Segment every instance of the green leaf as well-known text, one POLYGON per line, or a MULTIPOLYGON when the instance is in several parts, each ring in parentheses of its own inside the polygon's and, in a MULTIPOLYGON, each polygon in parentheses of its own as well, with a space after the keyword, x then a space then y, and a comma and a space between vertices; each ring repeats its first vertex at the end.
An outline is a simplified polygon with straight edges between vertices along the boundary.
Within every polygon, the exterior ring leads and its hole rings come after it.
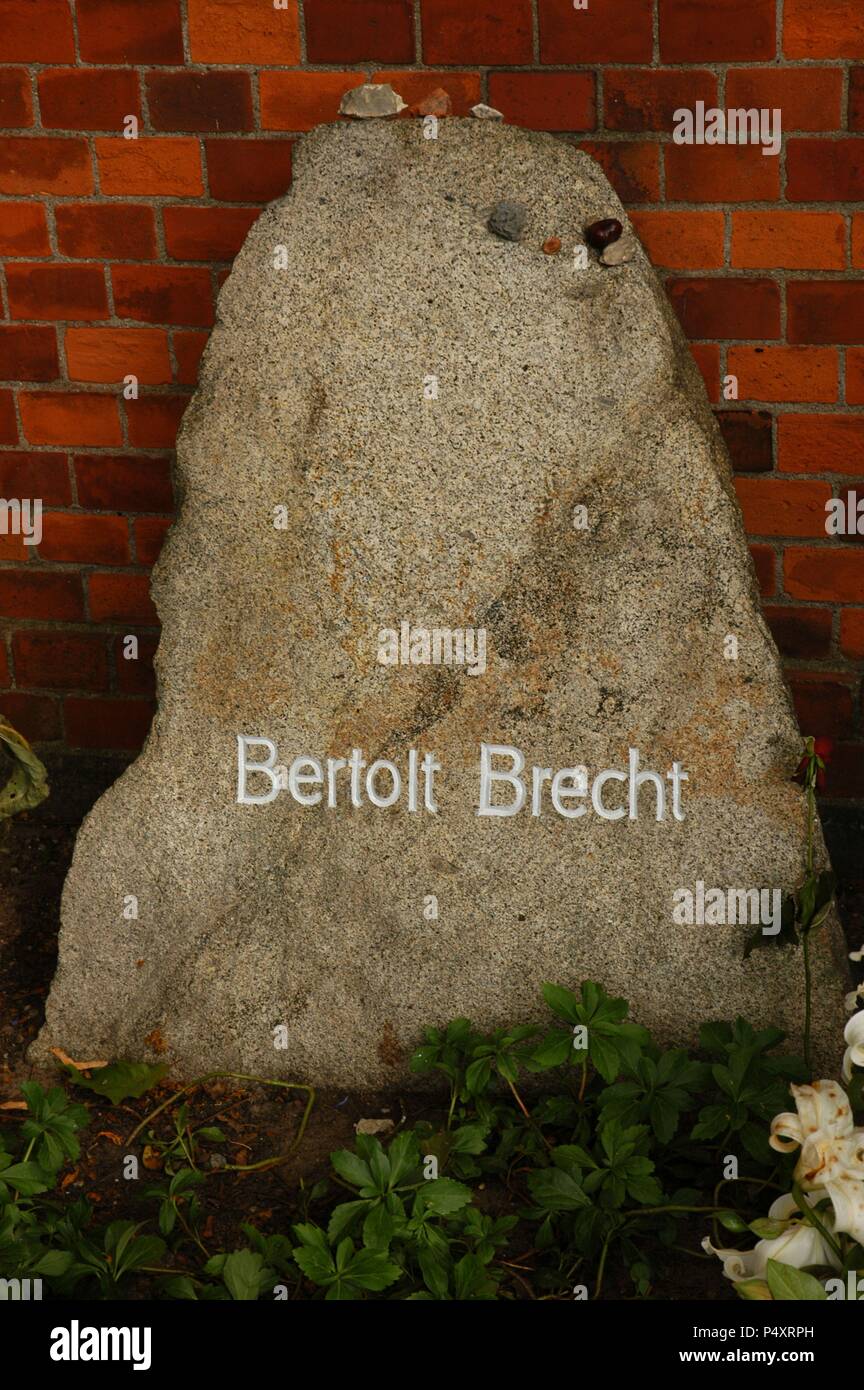
POLYGON ((71 1081, 76 1085, 106 1097, 116 1106, 127 1098, 138 1098, 159 1083, 168 1072, 168 1064, 163 1062, 152 1064, 140 1062, 119 1061, 97 1069, 90 1078, 74 1068, 66 1066, 64 1070, 71 1081))
POLYGON ((473 1195, 471 1189, 465 1185, 447 1177, 440 1177, 424 1183, 421 1193, 426 1206, 438 1215, 447 1216, 461 1209, 471 1203, 473 1195))
POLYGON ((545 1210, 554 1211, 572 1211, 589 1206, 590 1202, 582 1188, 569 1174, 556 1167, 533 1170, 528 1177, 528 1186, 536 1203, 545 1210))
POLYGON ((344 1235, 352 1230, 358 1223, 360 1219, 368 1214, 370 1209, 369 1199, 349 1202, 338 1205, 332 1212, 327 1230, 327 1237, 331 1243, 335 1243, 344 1235))
POLYGON ((222 1273, 224 1282, 234 1301, 257 1301, 261 1289, 262 1273, 264 1269, 264 1262, 261 1255, 248 1249, 242 1249, 228 1255, 222 1273))
POLYGON ((354 1187, 372 1186, 372 1175, 368 1164, 356 1154, 348 1150, 340 1150, 331 1153, 330 1160, 337 1174, 354 1187))
POLYGON ((766 1273, 768 1286, 774 1299, 778 1301, 822 1301, 827 1299, 826 1291, 816 1278, 804 1271, 784 1264, 778 1261, 768 1259, 766 1273))
MULTIPOLYGON (((542 987, 543 996, 547 1005, 555 1015, 572 1025, 583 1021, 579 1004, 575 996, 569 991, 560 986, 550 983, 544 983, 542 987)), ((588 986, 583 985, 583 997, 588 986)))
POLYGON ((11 1186, 22 1196, 29 1196, 48 1191, 52 1184, 49 1176, 35 1163, 29 1161, 14 1164, 3 1170, 3 1181, 11 1186))

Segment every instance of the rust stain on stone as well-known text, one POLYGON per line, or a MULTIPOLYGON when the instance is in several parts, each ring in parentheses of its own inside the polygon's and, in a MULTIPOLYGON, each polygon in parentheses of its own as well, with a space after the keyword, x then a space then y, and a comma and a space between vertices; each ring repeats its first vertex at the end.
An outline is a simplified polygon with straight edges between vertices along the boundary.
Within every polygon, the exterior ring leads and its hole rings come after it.
POLYGON ((379 1059, 385 1066, 395 1069, 399 1068, 403 1059, 403 1052, 393 1027, 389 1021, 385 1021, 382 1034, 376 1048, 379 1059))

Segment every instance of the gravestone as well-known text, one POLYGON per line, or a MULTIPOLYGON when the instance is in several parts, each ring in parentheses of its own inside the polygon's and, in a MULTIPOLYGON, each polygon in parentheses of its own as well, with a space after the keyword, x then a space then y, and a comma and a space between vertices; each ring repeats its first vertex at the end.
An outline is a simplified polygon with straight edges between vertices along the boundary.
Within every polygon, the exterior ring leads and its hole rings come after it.
MULTIPOLYGON (((801 953, 741 950, 753 924, 673 920, 676 894, 791 889, 804 869, 805 805, 794 775, 802 744, 759 602, 724 449, 686 345, 651 267, 599 166, 565 142, 486 120, 399 120, 323 126, 300 141, 294 186, 255 223, 229 277, 179 442, 180 511, 153 578, 163 632, 157 658, 159 706, 144 752, 97 804, 81 830, 63 898, 60 960, 35 1056, 57 1044, 75 1056, 144 1057, 156 1043, 183 1077, 221 1067, 362 1088, 403 1079, 421 1028, 467 1014, 482 1028, 541 1017, 540 982, 600 981, 662 1038, 690 1042, 701 1019, 742 1014, 802 1034, 801 953), (625 226, 618 264, 601 264, 583 229, 611 217, 625 226)), ((822 931, 814 957, 816 1053, 834 1059, 840 1042, 845 968, 835 919, 822 931)))

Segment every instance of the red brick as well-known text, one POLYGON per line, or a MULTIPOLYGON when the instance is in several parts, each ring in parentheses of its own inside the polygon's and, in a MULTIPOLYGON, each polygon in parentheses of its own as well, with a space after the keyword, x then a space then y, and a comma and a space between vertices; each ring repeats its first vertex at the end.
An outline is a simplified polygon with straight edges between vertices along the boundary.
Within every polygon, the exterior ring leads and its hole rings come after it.
POLYGON ((648 211, 633 210, 630 214, 631 221, 654 266, 676 269, 709 269, 722 268, 724 264, 724 216, 722 212, 648 211))
POLYGON ((229 202, 268 202, 284 194, 291 182, 291 142, 287 140, 256 140, 225 139, 205 141, 210 193, 213 198, 229 202))
POLYGON ((816 672, 793 671, 788 673, 788 679, 799 724, 804 736, 819 736, 841 739, 848 737, 853 731, 853 711, 852 690, 847 678, 842 675, 826 675, 816 672))
POLYGON ((84 612, 81 579, 77 574, 52 572, 48 570, 25 569, 17 570, 2 568, 0 572, 0 615, 9 618, 23 618, 35 620, 73 621, 82 619, 84 612))
POLYGON ((4 643, 0 641, 0 688, 7 689, 11 682, 11 676, 8 655, 6 647, 4 643))
POLYGON ((672 304, 687 335, 693 338, 753 339, 778 338, 781 332, 779 287, 770 279, 716 278, 682 278, 668 280, 666 287, 672 304))
POLYGON ((764 615, 780 652, 784 657, 802 660, 819 660, 830 656, 832 629, 832 613, 830 609, 796 607, 784 605, 765 608, 764 615))
POLYGON ((841 651, 850 661, 864 661, 864 608, 842 610, 840 617, 840 630, 839 639, 841 651))
POLYGON ((13 256, 49 255, 50 250, 44 206, 34 202, 8 202, 3 202, 0 223, 0 256, 13 256))
MULTIPOLYGON (((363 83, 366 79, 362 72, 326 72, 262 71, 259 76, 261 119, 262 129, 305 131, 320 123, 335 121, 338 117, 341 98, 346 91, 363 83)), ((403 88, 394 81, 393 84, 407 102, 403 88)), ((392 74, 388 72, 384 79, 392 81, 392 74)))
POLYGON ((702 375, 709 401, 718 402, 720 395, 720 361, 719 346, 715 344, 690 343, 691 354, 699 371, 702 375))
POLYGON ((175 331, 173 339, 174 354, 177 362, 177 383, 193 385, 197 384, 199 363, 208 340, 208 334, 204 332, 188 331, 175 331))
POLYGON ((808 0, 785 0, 784 10, 783 45, 785 56, 794 59, 841 58, 864 58, 864 14, 856 0, 821 0, 815 4, 808 0))
POLYGON ((108 685, 108 664, 105 638, 92 634, 34 631, 19 631, 13 635, 13 656, 17 685, 23 687, 93 690, 106 690, 108 685))
POLYGON ((442 88, 450 95, 454 116, 467 116, 472 106, 478 104, 482 99, 479 73, 448 70, 436 71, 429 70, 399 71, 389 69, 373 74, 372 83, 390 83, 410 108, 420 102, 437 88, 442 88))
POLYGON ((6 534, 0 531, 0 561, 8 562, 25 563, 33 558, 33 547, 25 542, 24 536, 13 532, 6 534))
POLYGON ((787 284, 787 340, 791 343, 864 343, 864 281, 851 281, 847 279, 834 281, 795 281, 787 284))
POLYGON ((706 12, 704 0, 659 0, 660 57, 662 61, 677 63, 700 62, 741 62, 774 58, 776 49, 775 0, 712 0, 710 11, 706 12))
POLYGON ((152 207, 129 203, 107 204, 59 204, 54 206, 59 248, 63 255, 78 258, 120 257, 130 260, 153 260, 156 255, 155 223, 152 207))
POLYGON ((120 444, 121 436, 117 399, 111 395, 56 392, 21 392, 18 397, 24 435, 31 444, 75 445, 94 446, 120 444))
POLYGON ((135 512, 169 512, 173 505, 173 493, 169 460, 125 455, 76 455, 74 462, 79 504, 89 510, 101 510, 135 512))
POLYGON ((33 451, 2 451, 0 455, 0 494, 4 497, 39 497, 44 505, 69 506, 72 499, 67 457, 63 454, 33 451))
POLYGON ((64 718, 67 744, 72 748, 137 750, 142 746, 149 730, 155 708, 152 702, 134 699, 89 698, 70 696, 64 702, 64 718))
MULTIPOLYGON (((652 0, 628 0, 625 6, 614 0, 591 0, 588 9, 575 11, 571 0, 538 0, 540 54, 542 63, 651 63, 653 53, 652 0)), ((530 51, 525 57, 490 60, 505 62, 531 62, 530 51)), ((489 58, 481 57, 473 61, 488 62, 489 58)))
POLYGON ((140 117, 140 101, 137 74, 131 70, 106 71, 74 69, 54 69, 41 72, 38 77, 39 100, 43 126, 87 131, 122 129, 125 117, 129 115, 140 117))
POLYGON ((851 263, 854 268, 864 268, 864 214, 854 212, 852 219, 851 263))
POLYGON ((28 693, 10 692, 0 699, 0 711, 8 722, 33 743, 56 741, 61 737, 60 706, 58 701, 47 697, 28 693))
POLYGON ((489 100, 492 105, 502 111, 507 122, 532 129, 554 131, 592 130, 596 124, 595 78, 593 74, 576 72, 496 72, 489 75, 489 100))
POLYGON ((128 140, 121 138, 96 138, 95 143, 101 190, 105 195, 150 195, 194 197, 204 193, 199 145, 197 140, 183 137, 128 140))
POLYGON ((680 69, 624 70, 608 70, 604 77, 605 99, 605 124, 608 129, 638 132, 647 130, 672 131, 675 111, 681 108, 693 108, 697 100, 703 100, 708 107, 715 106, 717 97, 717 78, 711 71, 688 71, 680 69))
POLYGON ((140 384, 167 384, 173 379, 168 350, 168 334, 163 328, 106 328, 92 329, 71 327, 66 330, 65 349, 69 380, 106 383, 121 382, 129 374, 136 376, 140 384))
POLYGON ((112 272, 115 312, 118 318, 160 324, 200 325, 209 326, 213 320, 210 276, 207 268, 113 265, 112 272))
POLYGON ((158 395, 141 396, 137 401, 125 401, 129 442, 134 448, 173 448, 180 422, 190 399, 189 395, 176 396, 158 395))
POLYGON ((51 381, 59 375, 56 338, 55 330, 50 327, 0 324, 0 380, 51 381))
POLYGON ((178 260, 195 260, 231 261, 240 249, 250 228, 260 215, 260 207, 243 207, 221 208, 189 206, 165 206, 163 210, 166 249, 169 256, 178 260))
POLYGON ((658 147, 657 143, 621 141, 597 142, 580 142, 578 148, 586 152, 600 164, 622 201, 626 203, 658 201, 660 194, 658 147))
MULTIPOLYGON (((411 0, 307 0, 304 6, 307 59, 310 63, 347 63, 371 61, 389 63, 414 62, 414 35, 413 8, 411 0)), ((426 63, 452 60, 433 57, 430 49, 425 58, 426 63)), ((473 62, 468 53, 452 61, 473 62)), ((491 57, 484 61, 501 61, 491 57)), ((426 27, 426 17, 424 8, 424 31, 426 27)))
POLYGON ((129 563, 129 540, 127 519, 119 516, 92 516, 69 512, 46 512, 43 516, 43 538, 39 548, 40 559, 52 561, 85 564, 123 565, 129 563))
POLYGON ((837 473, 864 478, 864 415, 789 414, 784 413, 778 419, 778 465, 781 471, 795 473, 837 473))
MULTIPOLYGON (((533 54, 531 0, 476 0, 469 6, 458 0, 421 0, 421 20, 423 40, 423 61, 428 64, 514 64, 531 63, 533 54)), ((332 0, 310 0, 319 12, 333 10, 332 0)), ((350 54, 346 50, 342 57, 347 61, 361 60, 368 55, 353 49, 350 54)), ((344 11, 349 6, 342 0, 338 8, 344 11)), ((388 61, 381 52, 376 55, 380 61, 388 61)))
MULTIPOLYGON (((157 613, 150 597, 149 579, 147 575, 119 574, 108 572, 95 572, 88 577, 90 612, 94 621, 131 621, 154 625, 157 621, 157 613)), ((2 593, 3 571, 0 571, 0 597, 2 593)))
POLYGON ((33 123, 33 112, 29 76, 26 69, 5 68, 0 70, 0 128, 9 129, 30 127, 33 123))
POLYGON ((715 203, 776 200, 780 193, 779 159, 764 156, 758 146, 693 146, 669 144, 664 146, 666 175, 666 197, 671 201, 711 202, 715 203))
POLYGON ((761 348, 734 346, 729 350, 727 361, 728 371, 739 378, 739 398, 781 402, 809 401, 829 404, 837 402, 838 384, 838 356, 834 349, 794 346, 761 348))
POLYGON ((864 350, 857 348, 849 348, 846 353, 846 402, 850 405, 864 405, 864 350))
POLYGON ((772 428, 772 416, 766 412, 739 410, 716 411, 716 417, 733 465, 734 472, 752 474, 771 472, 773 465, 772 428))
POLYGON ((744 518, 745 528, 750 536, 809 537, 825 537, 825 505, 832 495, 831 485, 820 482, 738 476, 733 480, 744 518))
POLYGON ((130 0, 77 0, 80 53, 83 61, 101 64, 182 64, 184 60, 182 26, 179 0, 130 0))
POLYGON ((783 132, 831 130, 839 128, 841 121, 843 74, 840 68, 732 68, 727 75, 725 102, 727 108, 781 109, 781 123, 783 132))
POLYGON ((864 488, 858 483, 853 488, 840 486, 837 490, 837 500, 842 502, 844 519, 854 519, 854 529, 850 529, 844 536, 845 543, 864 545, 864 530, 857 529, 864 526, 864 488))
MULTIPOLYGON (((262 0, 188 0, 188 16, 191 59, 196 63, 271 65, 291 66, 300 62, 300 45, 299 22, 295 0, 289 0, 288 8, 278 9, 262 0)), ((320 61, 309 51, 309 62, 320 61)), ((306 9, 308 35, 309 9, 308 3, 306 9)), ((362 15, 353 24, 362 25, 362 15)), ((355 8, 359 11, 363 8, 358 4, 355 8)))
POLYGON ((64 195, 87 194, 93 191, 93 178, 90 155, 86 142, 82 139, 71 137, 54 137, 35 135, 0 137, 0 193, 13 195, 38 193, 64 195))
POLYGON ((14 444, 18 442, 18 430, 14 408, 13 393, 8 391, 0 391, 0 444, 14 444))
POLYGON ((832 798, 852 798, 860 800, 864 797, 864 745, 850 743, 841 743, 835 746, 833 757, 826 770, 825 796, 832 798))
POLYGON ((103 268, 95 265, 79 266, 21 262, 8 265, 6 269, 10 316, 19 319, 101 320, 108 317, 108 304, 103 268))
POLYGON ((859 603, 864 589, 864 549, 841 546, 821 546, 817 547, 787 547, 784 554, 784 587, 791 597, 822 602, 859 603))
POLYGON ((787 181, 786 198, 791 201, 822 201, 835 202, 864 200, 864 141, 852 138, 833 141, 822 139, 791 138, 787 145, 787 181))
POLYGON ((848 127, 853 131, 864 131, 864 67, 855 67, 850 70, 848 127))
POLYGON ((774 550, 769 546, 765 545, 751 544, 749 550, 753 561, 760 592, 763 597, 770 597, 776 593, 776 556, 774 550))
POLYGON ((67 0, 0 0, 0 29, 4 62, 46 63, 75 62, 74 36, 70 8, 67 0))
POLYGON ((139 563, 150 566, 154 564, 159 555, 172 522, 172 518, 149 517, 137 518, 134 524, 136 549, 139 563))
POLYGON ((768 211, 735 211, 732 215, 732 238, 731 265, 741 268, 839 270, 845 267, 845 219, 842 214, 830 212, 795 212, 776 209, 768 211))
MULTIPOLYGON (((147 96, 151 122, 154 129, 164 131, 241 131, 253 129, 254 125, 249 74, 242 72, 217 72, 183 71, 179 72, 153 72, 147 74, 147 96)), ((261 73, 262 81, 269 74, 261 73)))
POLYGON ((132 694, 151 695, 155 693, 155 675, 153 667, 153 659, 158 643, 158 639, 147 635, 138 636, 138 652, 136 658, 127 658, 124 653, 125 649, 125 641, 123 636, 117 638, 114 645, 114 660, 117 676, 117 688, 121 693, 132 694))

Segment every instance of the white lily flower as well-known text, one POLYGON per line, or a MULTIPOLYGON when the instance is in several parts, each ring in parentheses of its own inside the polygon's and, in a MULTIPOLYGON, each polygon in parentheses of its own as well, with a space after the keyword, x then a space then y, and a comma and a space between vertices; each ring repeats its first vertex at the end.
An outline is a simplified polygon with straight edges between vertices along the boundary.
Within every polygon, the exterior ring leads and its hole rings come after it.
POLYGON ((848 953, 848 958, 853 961, 859 962, 864 960, 864 946, 855 951, 848 953))
POLYGON ((847 1082, 851 1078, 853 1064, 864 1068, 864 1009, 848 1020, 844 1032, 844 1036, 847 1046, 844 1056, 842 1070, 843 1077, 847 1082))
POLYGON ((847 1012, 854 1012, 859 1008, 864 997, 864 983, 844 996, 844 1006, 847 1012))
MULTIPOLYGON (((752 1251, 715 1248, 707 1236, 701 1243, 705 1250, 716 1255, 722 1260, 724 1276, 734 1282, 765 1277, 768 1259, 799 1269, 809 1267, 828 1266, 838 1270, 842 1266, 828 1243, 816 1228, 800 1220, 791 1222, 786 1231, 773 1238, 760 1240, 752 1251)), ((769 1218, 778 1221, 788 1221, 799 1209, 795 1198, 787 1194, 775 1200, 769 1211, 769 1218)), ((819 1195, 806 1198, 810 1206, 819 1200, 819 1195)))
POLYGON ((834 1208, 834 1229, 848 1233, 864 1244, 864 1129, 854 1128, 850 1103, 843 1089, 836 1082, 823 1080, 809 1085, 790 1087, 798 1113, 785 1112, 772 1121, 769 1143, 778 1151, 787 1152, 800 1145, 801 1151, 795 1171, 795 1178, 805 1190, 825 1190, 834 1208))

